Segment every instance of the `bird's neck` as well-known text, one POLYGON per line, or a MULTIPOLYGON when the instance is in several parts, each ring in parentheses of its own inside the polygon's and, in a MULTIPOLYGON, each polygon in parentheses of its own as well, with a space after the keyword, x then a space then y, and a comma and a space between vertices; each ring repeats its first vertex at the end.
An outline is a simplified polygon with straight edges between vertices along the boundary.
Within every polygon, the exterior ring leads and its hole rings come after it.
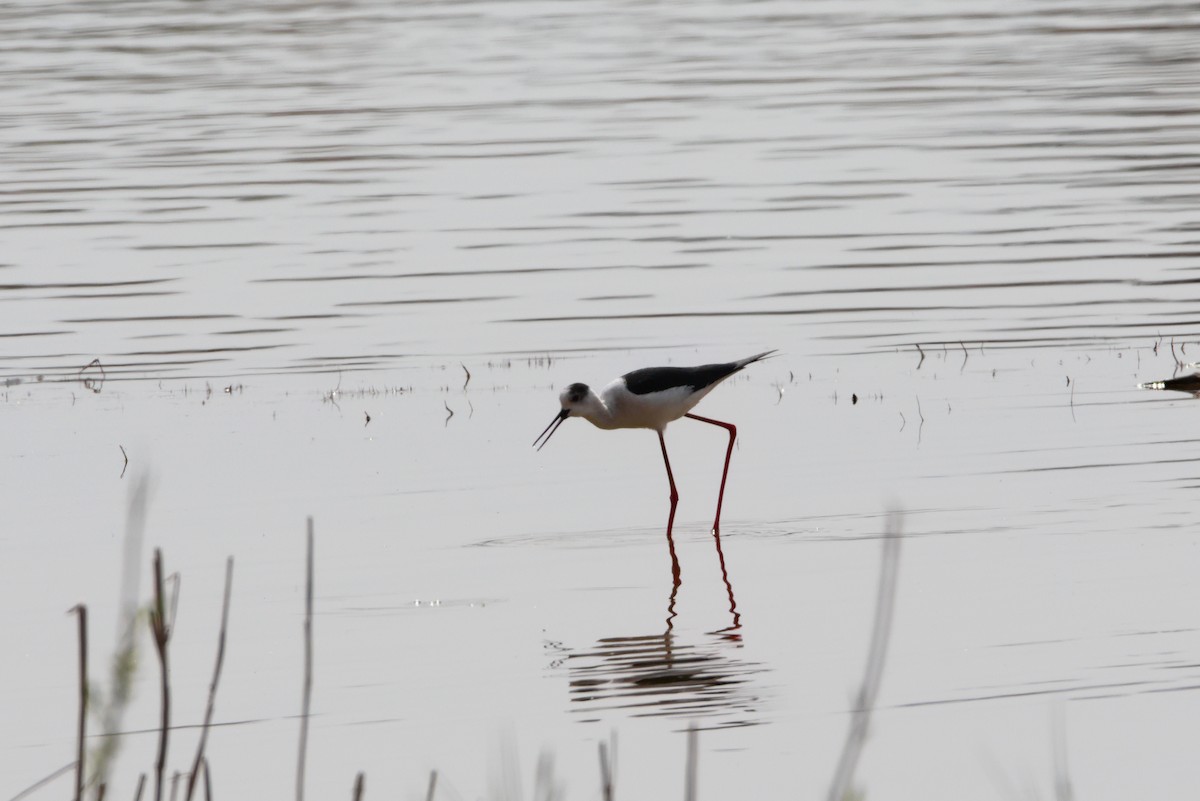
POLYGON ((603 429, 611 429, 616 427, 612 410, 599 395, 592 393, 589 397, 587 403, 580 410, 580 415, 597 427, 603 429))

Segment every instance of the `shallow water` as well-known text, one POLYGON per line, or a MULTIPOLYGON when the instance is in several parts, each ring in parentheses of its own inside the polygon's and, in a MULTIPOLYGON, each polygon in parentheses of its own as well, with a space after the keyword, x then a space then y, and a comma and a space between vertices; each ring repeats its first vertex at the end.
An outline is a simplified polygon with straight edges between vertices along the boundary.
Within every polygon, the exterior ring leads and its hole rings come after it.
MULTIPOLYGON (((92 610, 92 674, 103 674, 112 649, 130 487, 150 480, 140 593, 153 546, 184 576, 173 650, 174 768, 188 768, 213 662, 224 556, 237 559, 230 641, 209 750, 217 793, 264 797, 291 790, 301 685, 304 517, 316 518, 316 669, 308 786, 313 797, 346 792, 361 769, 371 792, 423 797, 429 770, 439 770, 439 799, 529 791, 538 750, 547 749, 570 798, 600 797, 596 744, 617 732, 618 796, 653 799, 682 792, 686 727, 700 726, 700 789, 706 798, 818 796, 829 786, 866 654, 886 510, 906 510, 895 625, 877 713, 858 777, 868 794, 907 798, 1002 798, 1053 791, 1052 715, 1062 710, 1074 792, 1086 798, 1174 797, 1196 784, 1200 656, 1194 579, 1200 560, 1191 493, 1199 487, 1191 394, 1138 390, 1200 361, 1198 175, 1200 12, 1188 4, 733 4, 388 4, 364 0, 331 6, 164 2, 0 5, 5 42, 0 173, 0 411, 4 424, 0 589, 8 651, 0 718, 0 799, 67 765, 74 752, 75 622, 61 613, 81 600, 92 610), (667 491, 654 436, 569 423, 540 454, 529 447, 569 381, 600 382, 639 366, 729 360, 772 347, 783 352, 721 386, 698 411, 739 425, 718 553, 709 532, 725 432, 683 421, 667 432, 682 497, 673 533, 679 585, 666 539, 667 491)), ((147 640, 112 793, 124 797, 154 761, 156 666, 147 640)))

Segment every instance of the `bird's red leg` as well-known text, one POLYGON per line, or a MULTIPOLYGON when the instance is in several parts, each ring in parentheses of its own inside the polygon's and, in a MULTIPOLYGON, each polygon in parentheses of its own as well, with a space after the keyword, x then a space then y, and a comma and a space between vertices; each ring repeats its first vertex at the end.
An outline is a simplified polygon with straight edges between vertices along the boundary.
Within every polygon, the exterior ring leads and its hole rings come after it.
POLYGON ((659 430, 658 435, 670 485, 670 499, 672 503, 672 516, 673 518, 674 506, 678 500, 678 495, 669 460, 664 438, 663 433, 659 430))
POLYGON ((715 520, 713 526, 713 531, 719 534, 721 511, 729 466, 737 431, 736 426, 732 424, 687 413, 686 417, 725 428, 729 433, 729 439, 720 487, 715 520))

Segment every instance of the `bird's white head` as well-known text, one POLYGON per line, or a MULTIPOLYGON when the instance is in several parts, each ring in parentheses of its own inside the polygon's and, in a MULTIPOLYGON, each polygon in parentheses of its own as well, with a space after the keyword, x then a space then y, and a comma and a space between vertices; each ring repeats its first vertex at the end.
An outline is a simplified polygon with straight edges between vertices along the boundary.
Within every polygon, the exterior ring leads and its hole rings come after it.
POLYGON ((601 402, 586 384, 580 383, 573 383, 565 388, 559 395, 561 410, 533 444, 540 450, 550 439, 561 424, 570 416, 580 416, 590 419, 593 413, 593 407, 601 402))

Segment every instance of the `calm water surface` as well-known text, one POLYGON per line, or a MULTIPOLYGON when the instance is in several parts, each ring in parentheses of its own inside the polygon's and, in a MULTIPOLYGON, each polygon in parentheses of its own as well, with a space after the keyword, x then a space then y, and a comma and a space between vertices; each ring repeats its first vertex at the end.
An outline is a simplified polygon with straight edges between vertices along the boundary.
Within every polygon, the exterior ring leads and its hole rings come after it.
MULTIPOLYGON (((430 769, 438 769, 440 798, 517 797, 545 749, 569 798, 600 798, 596 745, 616 731, 620 798, 664 798, 682 792, 686 726, 700 726, 700 790, 706 798, 821 797, 837 761, 867 646, 886 509, 906 509, 895 627, 880 703, 858 779, 871 798, 1005 798, 1054 794, 1052 716, 1062 712, 1072 786, 1080 798, 1176 797, 1196 784, 1200 710, 1196 407, 1190 394, 1137 390, 1200 359, 1200 62, 1200 10, 1187 3, 474 3, 0 3, 0 238, 1 600, 7 649, 0 701, 0 799, 15 795, 74 758, 75 602, 92 610, 91 670, 103 687, 115 639, 125 523, 134 486, 149 480, 143 566, 156 546, 183 578, 173 649, 174 769, 189 768, 212 666, 225 555, 237 559, 230 641, 209 751, 217 797, 275 797, 291 792, 301 684, 304 517, 317 525, 316 661, 308 790, 314 798, 347 792, 360 769, 371 793, 421 799, 430 769), (575 380, 598 384, 638 366, 728 360, 770 348, 783 351, 714 392, 700 412, 739 425, 719 553, 708 533, 725 434, 684 420, 668 432, 681 498, 674 531, 678 585, 666 539, 667 487, 651 433, 604 433, 574 420, 539 454, 528 446, 556 409, 557 388, 575 380)), ((129 796, 156 749, 156 667, 146 639, 111 794, 129 796)), ((69 792, 66 774, 32 797, 69 792)))

